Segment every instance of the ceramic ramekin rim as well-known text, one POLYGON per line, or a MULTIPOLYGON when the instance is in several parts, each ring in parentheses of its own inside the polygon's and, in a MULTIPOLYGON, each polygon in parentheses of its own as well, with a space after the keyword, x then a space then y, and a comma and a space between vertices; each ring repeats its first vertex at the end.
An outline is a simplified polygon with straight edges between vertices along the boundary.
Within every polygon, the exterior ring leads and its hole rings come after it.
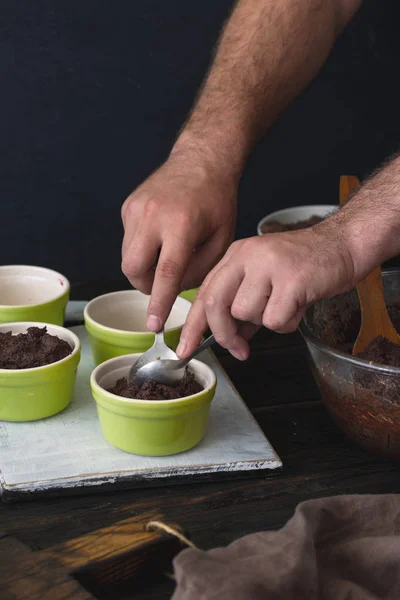
MULTIPOLYGON (((143 294, 138 290, 121 290, 119 291, 111 292, 97 296, 87 303, 84 309, 84 318, 85 322, 89 323, 92 327, 102 331, 118 335, 122 337, 130 337, 134 336, 143 337, 154 337, 154 333, 149 331, 131 331, 113 328, 100 323, 91 317, 89 313, 91 304, 92 305, 98 300, 115 295, 136 293, 143 294)), ((189 311, 192 304, 189 300, 178 296, 175 301, 176 302, 183 303, 188 306, 189 311)), ((180 325, 172 328, 165 329, 165 333, 176 332, 183 328, 184 322, 180 325)))
MULTIPOLYGON (((12 374, 21 376, 25 374, 30 374, 43 372, 53 367, 62 365, 64 363, 70 362, 74 357, 80 353, 81 349, 81 343, 79 337, 73 332, 71 330, 64 327, 47 323, 37 322, 9 322, 11 323, 0 324, 0 331, 2 332, 7 331, 7 328, 11 328, 16 326, 21 327, 37 327, 41 328, 45 327, 50 328, 59 332, 58 337, 61 337, 61 334, 66 333, 74 343, 74 347, 71 353, 62 359, 58 361, 41 366, 25 369, 4 369, 0 368, 0 376, 6 376, 12 374)), ((51 332, 50 335, 54 335, 51 332)))
POLYGON ((118 364, 122 360, 132 357, 132 362, 144 353, 135 353, 126 355, 115 357, 104 362, 99 365, 92 371, 90 379, 91 386, 99 393, 109 400, 114 402, 118 402, 121 406, 150 407, 174 407, 186 404, 191 401, 196 400, 209 393, 215 388, 217 381, 216 375, 213 369, 207 364, 195 359, 191 360, 188 366, 193 368, 194 373, 196 368, 199 364, 207 370, 211 378, 210 382, 204 389, 197 393, 186 397, 167 400, 149 400, 125 398, 111 393, 103 388, 98 381, 99 374, 104 367, 114 363, 118 364))
POLYGON ((9 305, 0 304, 0 310, 5 311, 26 310, 36 308, 49 306, 56 301, 61 299, 69 295, 71 288, 70 282, 66 276, 59 272, 49 268, 36 265, 30 265, 16 264, 14 265, 0 265, 0 272, 4 269, 11 268, 37 269, 40 271, 44 271, 52 274, 62 279, 65 283, 64 289, 58 294, 43 302, 25 305, 21 304, 9 305))

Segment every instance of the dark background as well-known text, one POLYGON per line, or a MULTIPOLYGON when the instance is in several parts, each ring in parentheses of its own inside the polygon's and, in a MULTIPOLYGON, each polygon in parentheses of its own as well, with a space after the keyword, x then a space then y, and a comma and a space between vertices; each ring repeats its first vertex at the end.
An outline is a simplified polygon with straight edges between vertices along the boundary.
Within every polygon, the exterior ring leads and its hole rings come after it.
MULTIPOLYGON (((38 264, 61 270, 79 290, 80 281, 125 282, 120 270, 120 246, 122 237, 120 207, 125 197, 165 158, 193 100, 206 69, 219 31, 232 6, 232 0, 204 0, 200 2, 181 0, 59 0, 55 3, 48 0, 1 0, 0 15, 0 262, 38 264)), ((242 179, 237 237, 254 235, 258 219, 274 209, 305 203, 337 203, 339 174, 348 173, 364 177, 398 147, 400 136, 400 90, 396 81, 399 71, 399 24, 400 8, 398 0, 368 0, 337 44, 330 58, 313 84, 296 100, 256 150, 242 179)))

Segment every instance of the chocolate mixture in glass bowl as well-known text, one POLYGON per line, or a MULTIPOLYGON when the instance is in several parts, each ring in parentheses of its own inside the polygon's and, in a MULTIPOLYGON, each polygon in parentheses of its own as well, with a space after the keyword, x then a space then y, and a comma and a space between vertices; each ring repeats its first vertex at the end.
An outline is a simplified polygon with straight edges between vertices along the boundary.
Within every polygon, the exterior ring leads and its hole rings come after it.
MULTIPOLYGON (((335 421, 351 439, 366 448, 389 458, 400 459, 400 347, 382 338, 373 341, 360 357, 352 357, 352 348, 359 331, 361 318, 356 290, 331 299, 318 302, 307 311, 301 330, 305 338, 311 355, 313 374, 320 389, 322 398, 328 410, 335 421)), ((389 314, 396 329, 400 332, 400 271, 388 271, 383 277, 385 296, 389 314)))
POLYGON ((287 231, 291 231, 303 229, 313 226, 321 222, 324 218, 314 215, 309 218, 304 220, 300 220, 293 223, 285 223, 285 224, 275 220, 267 221, 262 225, 261 230, 263 234, 272 233, 278 233, 287 231))

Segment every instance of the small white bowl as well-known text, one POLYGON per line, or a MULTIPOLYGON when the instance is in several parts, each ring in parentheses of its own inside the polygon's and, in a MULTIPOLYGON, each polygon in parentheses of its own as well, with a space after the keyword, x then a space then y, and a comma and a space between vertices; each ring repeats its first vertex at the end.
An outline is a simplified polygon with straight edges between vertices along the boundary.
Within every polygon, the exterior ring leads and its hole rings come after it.
POLYGON ((26 265, 8 265, 0 267, 0 323, 24 321, 38 321, 63 326, 65 310, 69 298, 70 286, 69 282, 65 276, 55 271, 43 267, 26 265))
POLYGON ((339 209, 339 205, 302 205, 304 206, 292 207, 276 211, 267 215, 261 220, 259 222, 257 226, 257 231, 258 235, 264 235, 262 231, 262 226, 267 223, 273 221, 277 221, 283 224, 291 224, 299 221, 306 220, 314 216, 324 218, 335 212, 339 209))
MULTIPOLYGON (((95 364, 99 364, 114 357, 134 353, 142 353, 152 346, 154 339, 154 334, 148 331, 146 325, 147 311, 150 297, 136 290, 128 290, 110 293, 97 297, 87 304, 84 311, 85 326, 88 332, 95 364)), ((179 342, 181 332, 192 304, 186 299, 178 297, 173 306, 165 327, 165 339, 168 346, 175 350, 179 342)))

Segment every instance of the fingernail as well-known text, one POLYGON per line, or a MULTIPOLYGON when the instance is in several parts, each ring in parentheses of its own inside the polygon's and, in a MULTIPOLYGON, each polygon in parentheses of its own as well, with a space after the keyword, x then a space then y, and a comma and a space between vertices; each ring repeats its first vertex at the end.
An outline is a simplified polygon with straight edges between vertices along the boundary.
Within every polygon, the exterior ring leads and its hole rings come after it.
POLYGON ((233 357, 241 361, 242 361, 246 360, 247 356, 246 355, 242 350, 231 349, 229 350, 233 357))
POLYGON ((181 338, 177 349, 176 354, 180 357, 185 353, 187 346, 187 344, 185 340, 181 338))
POLYGON ((160 319, 156 316, 154 315, 150 315, 147 320, 147 328, 151 331, 156 333, 160 331, 161 329, 161 323, 160 319))

